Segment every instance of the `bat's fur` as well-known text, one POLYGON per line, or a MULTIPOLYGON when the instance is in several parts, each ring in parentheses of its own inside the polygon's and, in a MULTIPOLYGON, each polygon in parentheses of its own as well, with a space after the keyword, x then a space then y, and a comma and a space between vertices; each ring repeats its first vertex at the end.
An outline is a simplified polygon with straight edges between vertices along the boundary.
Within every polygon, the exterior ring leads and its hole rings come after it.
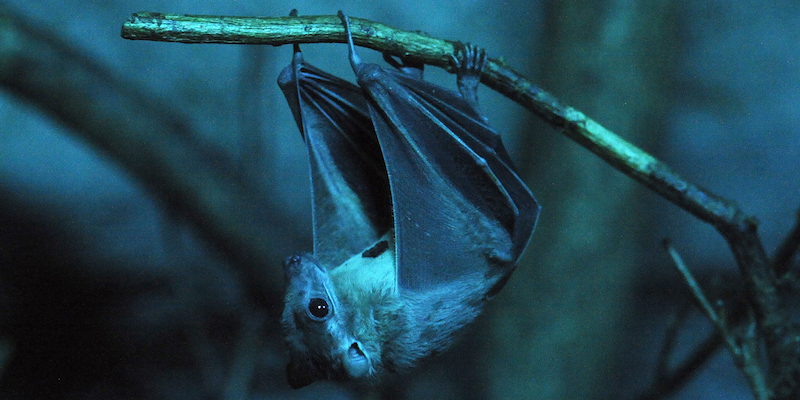
POLYGON ((452 344, 456 332, 479 315, 485 300, 486 284, 491 284, 483 277, 467 276, 437 288, 431 292, 399 292, 395 284, 394 252, 390 248, 377 257, 371 258, 358 254, 329 273, 317 265, 315 259, 311 255, 291 257, 285 265, 289 281, 283 320, 283 328, 292 360, 289 369, 293 386, 301 386, 319 379, 357 379, 367 384, 377 383, 386 372, 396 373, 408 370, 420 360, 442 352, 452 344), (310 298, 325 298, 330 306, 329 314, 322 320, 310 317, 307 308, 310 298), (361 358, 366 357, 367 367, 362 375, 354 376, 348 367, 352 357, 361 358), (351 352, 354 345, 359 351, 351 352))

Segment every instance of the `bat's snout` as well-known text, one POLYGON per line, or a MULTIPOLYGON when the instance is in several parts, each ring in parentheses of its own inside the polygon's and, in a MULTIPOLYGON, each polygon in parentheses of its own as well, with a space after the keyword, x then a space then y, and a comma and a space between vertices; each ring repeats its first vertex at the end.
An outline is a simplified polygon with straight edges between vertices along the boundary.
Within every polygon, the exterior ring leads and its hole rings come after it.
POLYGON ((343 364, 347 373, 352 378, 362 378, 367 376, 370 372, 370 363, 367 356, 364 352, 361 345, 358 341, 354 341, 343 354, 343 364))

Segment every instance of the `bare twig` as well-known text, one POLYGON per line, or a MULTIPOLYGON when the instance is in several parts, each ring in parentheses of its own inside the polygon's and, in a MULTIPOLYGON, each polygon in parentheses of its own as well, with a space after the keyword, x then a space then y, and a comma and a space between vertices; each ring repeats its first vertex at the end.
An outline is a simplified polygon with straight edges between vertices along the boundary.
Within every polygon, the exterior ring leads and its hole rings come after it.
POLYGON ((725 338, 729 345, 736 348, 736 353, 740 353, 740 350, 729 332, 727 332, 727 328, 722 322, 720 318, 705 296, 698 283, 688 269, 677 251, 667 239, 662 243, 671 257, 677 268, 684 278, 692 293, 706 315, 726 337, 725 338))
POLYGON ((674 262, 676 267, 683 276, 693 295, 698 302, 701 308, 717 329, 732 355, 737 365, 745 374, 758 400, 765 400, 770 399, 771 393, 766 384, 763 371, 758 356, 758 339, 755 334, 756 330, 755 319, 750 311, 750 320, 745 334, 740 338, 733 333, 724 314, 718 314, 706 297, 695 278, 688 269, 675 248, 666 239, 663 244, 674 262))

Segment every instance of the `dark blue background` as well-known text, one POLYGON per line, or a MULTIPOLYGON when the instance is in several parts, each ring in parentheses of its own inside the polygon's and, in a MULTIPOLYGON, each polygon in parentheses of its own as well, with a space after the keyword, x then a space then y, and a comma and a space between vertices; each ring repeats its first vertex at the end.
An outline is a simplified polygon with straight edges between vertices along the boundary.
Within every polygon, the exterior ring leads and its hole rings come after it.
MULTIPOLYGON (((237 337, 226 318, 241 316, 242 292, 237 276, 184 223, 176 222, 144 188, 110 158, 89 146, 77 135, 8 92, 0 90, 0 183, 4 232, 4 267, 18 271, 0 285, 1 324, 27 328, 7 331, 0 339, 10 355, 27 354, 31 365, 0 364, 0 388, 26 390, 37 387, 11 368, 29 368, 30 379, 56 378, 63 373, 69 384, 46 383, 49 390, 80 394, 79 398, 114 396, 192 398, 230 382, 229 357, 237 337), (185 343, 174 351, 194 360, 185 364, 172 362, 154 342, 185 343), (41 258, 21 260, 13 248, 30 236, 41 246, 27 252, 41 258), (58 330, 84 320, 87 335, 59 336, 58 330), (69 266, 29 276, 18 270, 48 263, 69 266), (202 341, 216 342, 217 353, 189 350, 203 347, 202 341), (68 371, 86 369, 87 382, 79 382, 68 371), (48 347, 81 347, 59 354, 48 347), (50 338, 28 345, 28 335, 50 338), (209 312, 212 316, 193 319, 197 312, 209 312), (212 278, 193 283, 197 274, 212 278), (82 310, 60 305, 80 303, 82 310), (137 387, 136 376, 149 382, 137 387), (34 314, 37 321, 20 322, 34 314), (167 328, 177 320, 182 328, 167 328)), ((305 150, 288 108, 274 81, 290 59, 291 48, 177 44, 121 40, 120 25, 132 12, 148 10, 174 13, 283 16, 296 7, 303 15, 334 14, 338 10, 403 29, 422 30, 437 37, 478 43, 493 56, 503 55, 507 64, 533 78, 541 62, 542 3, 521 1, 417 2, 317 1, 86 1, 7 1, 3 4, 79 47, 124 79, 171 103, 190 116, 197 130, 230 154, 243 155, 241 131, 259 130, 266 157, 252 162, 263 180, 253 184, 270 192, 271 203, 297 224, 292 229, 306 234, 295 249, 282 249, 285 255, 310 250, 310 199, 305 150), (260 77, 251 72, 254 60, 261 60, 260 77)), ((800 5, 792 1, 760 2, 682 1, 675 44, 678 48, 673 90, 663 94, 669 106, 663 135, 654 148, 643 148, 695 183, 736 201, 745 211, 758 217, 765 247, 770 255, 791 226, 800 201, 800 111, 800 5)), ((667 202, 660 202, 651 234, 671 238, 691 267, 708 274, 703 268, 737 271, 725 242, 712 229, 667 202)), ((269 320, 260 341, 252 393, 257 398, 352 396, 353 390, 323 383, 291 394, 283 386, 281 346, 275 324, 269 320)), ((630 397, 648 383, 668 315, 661 311, 642 315, 631 342, 638 345, 621 356, 631 368, 618 382, 607 382, 619 396, 630 397)), ((747 399, 753 396, 724 350, 675 399, 747 399)), ((482 87, 480 104, 514 157, 525 157, 526 150, 518 147, 528 116, 523 108, 482 87)), ((335 74, 352 79, 344 45, 304 45, 306 60, 335 74)), ((682 350, 711 330, 699 315, 691 318, 683 334, 682 350)), ((426 77, 452 87, 454 78, 430 67, 426 77)), ((554 190, 547 182, 530 183, 533 193, 554 190)), ((660 246, 655 242, 642 253, 660 254, 660 246)), ((373 51, 360 51, 371 61, 380 58, 373 51)), ((280 265, 269 265, 275 277, 280 279, 280 265)), ((602 124, 604 115, 589 115, 602 124)), ((553 135, 552 129, 536 135, 553 135)))

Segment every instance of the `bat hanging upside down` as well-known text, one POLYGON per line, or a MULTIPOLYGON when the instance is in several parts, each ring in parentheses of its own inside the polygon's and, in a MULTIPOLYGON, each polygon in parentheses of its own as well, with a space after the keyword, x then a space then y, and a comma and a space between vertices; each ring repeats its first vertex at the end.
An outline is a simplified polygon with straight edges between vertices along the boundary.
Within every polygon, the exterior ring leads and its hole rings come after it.
POLYGON ((528 243, 541 208, 517 174, 499 136, 477 109, 477 87, 485 60, 484 52, 463 44, 454 60, 460 94, 422 80, 422 64, 384 57, 396 70, 387 70, 375 64, 362 62, 355 52, 349 20, 340 12, 349 42, 349 58, 357 79, 358 86, 306 64, 296 44, 292 63, 282 71, 278 81, 288 101, 308 151, 313 195, 314 253, 290 257, 283 266, 287 285, 282 323, 290 358, 286 373, 290 385, 297 389, 320 379, 353 380, 375 385, 388 372, 404 372, 420 361, 443 351, 453 342, 455 334, 478 315, 486 301, 503 287, 528 243))

